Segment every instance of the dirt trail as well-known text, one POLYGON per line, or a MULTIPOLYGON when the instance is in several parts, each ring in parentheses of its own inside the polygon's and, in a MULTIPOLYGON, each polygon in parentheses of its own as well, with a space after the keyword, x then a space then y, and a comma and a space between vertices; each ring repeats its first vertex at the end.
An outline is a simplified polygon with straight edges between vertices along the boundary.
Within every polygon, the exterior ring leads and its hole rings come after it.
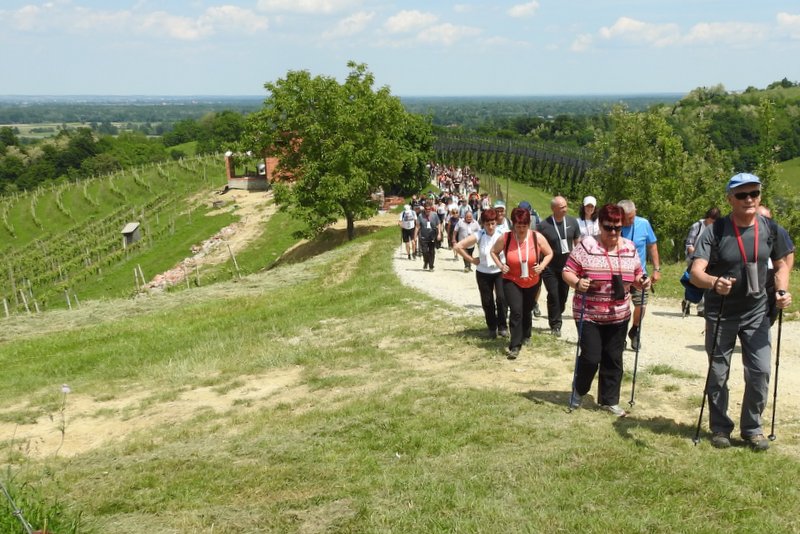
MULTIPOLYGON (((644 416, 664 416, 689 425, 695 424, 699 407, 692 409, 689 400, 695 398, 699 401, 707 370, 704 342, 705 319, 694 315, 682 317, 679 300, 657 297, 650 299, 642 325, 642 345, 640 349, 635 412, 644 416), (667 366, 680 372, 648 373, 648 369, 658 366, 667 366)), ((507 387, 516 388, 522 393, 539 388, 564 391, 565 400, 571 381, 577 332, 571 313, 572 293, 563 320, 562 337, 564 347, 560 357, 541 357, 529 349, 523 350, 518 361, 508 361, 501 354, 506 343, 498 339, 496 350, 488 353, 484 348, 480 357, 490 358, 497 363, 497 372, 484 377, 472 376, 470 381, 501 386, 504 379, 507 387)), ((435 298, 460 308, 465 314, 483 317, 474 272, 464 273, 462 259, 454 260, 452 251, 443 248, 438 251, 434 272, 422 271, 422 260, 408 260, 402 246, 394 252, 394 268, 403 283, 421 290, 435 298)), ((783 321, 778 398, 778 421, 797 423, 800 400, 800 323, 796 321, 783 321)), ((730 380, 731 396, 730 415, 737 423, 743 384, 740 352, 737 346, 730 380)), ((544 316, 534 319, 534 335, 550 335, 546 315, 546 293, 543 288, 539 301, 544 316)), ((624 354, 625 371, 633 370, 635 352, 629 349, 624 354)), ((772 384, 770 384, 770 401, 764 415, 768 433, 771 414, 772 384)), ((630 392, 623 386, 622 396, 627 408, 630 392)), ((773 340, 777 337, 777 321, 772 331, 773 340)), ((773 341, 773 378, 775 345, 773 341)), ((792 425, 797 433, 797 424, 792 425)))

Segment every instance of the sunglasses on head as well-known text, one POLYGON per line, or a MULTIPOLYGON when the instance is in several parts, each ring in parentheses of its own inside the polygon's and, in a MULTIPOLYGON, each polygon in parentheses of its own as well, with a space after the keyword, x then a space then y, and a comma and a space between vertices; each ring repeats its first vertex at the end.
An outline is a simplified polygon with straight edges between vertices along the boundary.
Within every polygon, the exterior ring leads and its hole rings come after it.
POLYGON ((739 200, 745 200, 748 196, 754 199, 759 197, 761 192, 760 189, 747 192, 738 192, 733 194, 734 197, 739 200))
POLYGON ((602 224, 602 228, 609 232, 617 232, 621 231, 622 227, 622 225, 608 225, 604 224, 603 226, 602 224))

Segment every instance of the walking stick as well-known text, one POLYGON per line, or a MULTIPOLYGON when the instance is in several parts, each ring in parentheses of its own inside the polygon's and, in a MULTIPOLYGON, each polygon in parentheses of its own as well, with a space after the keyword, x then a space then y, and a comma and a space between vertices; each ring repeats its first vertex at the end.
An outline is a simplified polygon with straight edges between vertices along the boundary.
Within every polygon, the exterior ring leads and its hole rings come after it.
MULTIPOLYGON (((578 326, 578 335, 574 368, 570 402, 572 396, 575 392, 577 373, 578 360, 579 360, 581 348, 581 343, 583 331, 584 318, 586 306, 586 298, 588 290, 587 288, 587 292, 582 293, 581 302, 581 307, 578 326)), ((569 412, 574 411, 570 403, 569 412)))
MULTIPOLYGON (((645 299, 646 291, 642 289, 641 304, 642 311, 640 317, 640 322, 638 330, 637 328, 636 347, 633 374, 631 393, 631 397, 629 401, 629 406, 633 407, 635 403, 634 397, 635 393, 636 382, 639 356, 642 325, 645 312, 645 299)), ((643 281, 647 279, 647 275, 643 275, 643 281)))
MULTIPOLYGON (((775 434, 775 421, 777 401, 777 395, 778 377, 780 357, 781 338, 782 328, 783 309, 779 309, 778 324, 778 329, 777 342, 776 357, 775 376, 773 398, 773 403, 771 425, 771 432, 768 438, 771 441, 775 441, 777 437, 775 434)), ((782 290, 778 292, 781 296, 786 292, 782 290)))
POLYGON ((721 319, 723 312, 725 300, 725 296, 723 295, 721 300, 719 313, 716 322, 714 333, 714 338, 711 351, 709 357, 708 369, 705 383, 699 416, 693 441, 695 447, 699 442, 699 437, 704 410, 706 402, 707 393, 710 378, 712 361, 714 353, 716 349, 721 319))

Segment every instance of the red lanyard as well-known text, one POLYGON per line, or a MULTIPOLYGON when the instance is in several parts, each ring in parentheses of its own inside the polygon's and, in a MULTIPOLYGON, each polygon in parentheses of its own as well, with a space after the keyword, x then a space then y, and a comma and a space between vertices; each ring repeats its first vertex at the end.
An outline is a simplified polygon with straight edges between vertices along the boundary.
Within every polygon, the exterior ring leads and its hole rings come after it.
MULTIPOLYGON (((738 245, 744 262, 747 263, 747 259, 741 236, 739 231, 738 226, 735 221, 731 220, 737 240, 738 245)), ((757 218, 755 221, 754 236, 754 263, 758 263, 758 255, 757 257, 759 238, 759 226, 757 218)))
MULTIPOLYGON (((603 248, 603 251, 609 267, 609 269, 613 277, 613 267, 610 261, 609 255, 607 249, 603 248)), ((619 254, 619 247, 617 251, 618 265, 619 274, 621 277, 622 273, 621 264, 621 260, 619 254)))

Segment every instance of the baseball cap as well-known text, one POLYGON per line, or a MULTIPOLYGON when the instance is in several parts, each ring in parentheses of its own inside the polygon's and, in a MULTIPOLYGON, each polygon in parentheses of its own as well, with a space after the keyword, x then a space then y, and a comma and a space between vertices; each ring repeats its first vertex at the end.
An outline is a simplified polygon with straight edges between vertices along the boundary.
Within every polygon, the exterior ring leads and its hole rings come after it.
POLYGON ((500 200, 496 200, 494 203, 494 207, 496 208, 500 207, 505 208, 505 204, 504 202, 500 200))
POLYGON ((726 193, 730 193, 734 189, 744 185, 750 184, 754 184, 761 185, 760 179, 755 175, 747 173, 740 173, 733 176, 729 181, 726 187, 726 193))
POLYGON ((532 208, 531 204, 527 201, 521 201, 518 206, 520 208, 522 208, 528 211, 532 211, 532 208))
POLYGON ((586 196, 583 200, 583 204, 584 206, 589 205, 597 206, 597 199, 593 196, 586 196))

